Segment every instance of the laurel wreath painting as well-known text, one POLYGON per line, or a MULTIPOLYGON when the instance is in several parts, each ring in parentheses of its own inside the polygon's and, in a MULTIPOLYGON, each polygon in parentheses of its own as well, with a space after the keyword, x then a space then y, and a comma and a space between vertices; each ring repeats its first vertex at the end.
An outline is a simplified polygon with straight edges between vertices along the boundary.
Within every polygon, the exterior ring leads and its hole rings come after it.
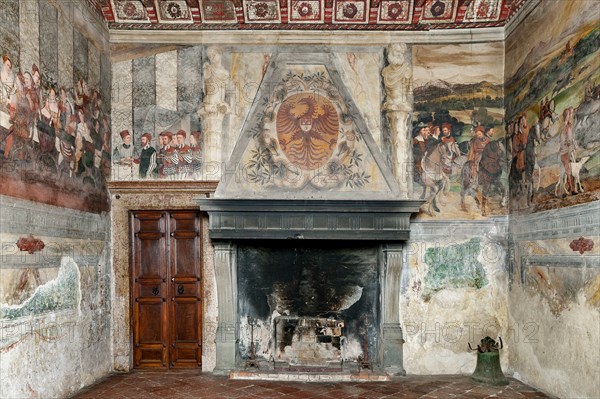
POLYGON ((247 168, 247 175, 250 181, 256 184, 299 189, 309 185, 319 189, 344 186, 352 189, 361 188, 370 183, 371 177, 365 169, 365 157, 359 144, 362 140, 360 133, 356 131, 352 116, 349 111, 348 103, 322 72, 307 75, 290 72, 274 88, 270 96, 263 99, 264 110, 256 127, 252 132, 255 142, 255 147, 251 152, 247 168))

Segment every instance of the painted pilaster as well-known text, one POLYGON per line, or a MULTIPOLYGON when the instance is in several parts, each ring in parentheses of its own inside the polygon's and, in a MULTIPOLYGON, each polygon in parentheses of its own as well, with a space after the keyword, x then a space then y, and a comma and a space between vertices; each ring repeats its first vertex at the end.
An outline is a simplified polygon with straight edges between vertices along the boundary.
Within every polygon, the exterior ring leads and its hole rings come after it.
POLYGON ((405 43, 393 43, 388 46, 387 55, 388 65, 382 70, 382 74, 385 87, 386 97, 383 108, 386 112, 390 126, 390 140, 392 148, 392 162, 393 172, 400 186, 401 199, 412 198, 412 156, 410 136, 410 116, 412 112, 412 57, 405 43))
POLYGON ((22 71, 31 71, 32 64, 40 65, 39 58, 39 5, 38 1, 26 0, 19 0, 19 10, 20 50, 19 69, 22 71))
MULTIPOLYGON (((112 74, 113 78, 112 83, 112 112, 111 116, 112 128, 112 148, 121 144, 122 141, 119 132, 126 129, 131 131, 133 127, 133 121, 132 110, 133 106, 132 101, 133 96, 132 92, 133 88, 132 79, 132 61, 124 61, 113 64, 112 74)), ((120 168, 112 167, 112 180, 124 179, 130 171, 120 168)))
POLYGON ((399 302, 403 256, 402 246, 391 244, 384 247, 383 266, 381 286, 381 335, 382 367, 388 374, 395 375, 404 375, 405 371, 403 367, 403 350, 402 348, 404 341, 400 324, 399 311, 399 302))
POLYGON ((225 374, 235 368, 236 342, 237 288, 237 269, 235 253, 235 247, 229 242, 223 243, 215 243, 214 265, 216 278, 218 305, 218 321, 216 339, 216 351, 217 355, 214 373, 219 374, 225 374))

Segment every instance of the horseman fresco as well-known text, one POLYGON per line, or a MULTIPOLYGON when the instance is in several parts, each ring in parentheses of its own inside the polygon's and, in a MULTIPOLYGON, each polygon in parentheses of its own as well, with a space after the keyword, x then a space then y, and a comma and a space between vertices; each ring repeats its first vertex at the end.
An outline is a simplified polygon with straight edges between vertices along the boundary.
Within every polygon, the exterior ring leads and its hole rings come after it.
POLYGON ((512 170, 517 172, 516 178, 520 179, 520 177, 525 168, 525 151, 527 143, 527 123, 526 116, 522 114, 519 119, 515 134, 512 139, 512 170))
POLYGON ((484 128, 484 126, 477 126, 475 133, 475 137, 472 138, 470 142, 468 155, 467 157, 468 161, 471 161, 471 178, 473 181, 477 181, 479 163, 481 159, 481 155, 483 151, 486 146, 490 142, 490 138, 494 133, 493 127, 484 128))

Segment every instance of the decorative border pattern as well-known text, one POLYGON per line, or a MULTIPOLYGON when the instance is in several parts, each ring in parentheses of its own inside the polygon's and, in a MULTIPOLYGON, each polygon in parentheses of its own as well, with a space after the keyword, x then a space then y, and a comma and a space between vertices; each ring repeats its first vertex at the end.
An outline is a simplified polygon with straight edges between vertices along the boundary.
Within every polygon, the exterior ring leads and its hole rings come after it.
POLYGON ((110 29, 136 30, 296 30, 314 30, 321 31, 344 30, 387 31, 415 31, 435 29, 466 29, 504 26, 519 14, 526 13, 532 3, 538 4, 539 0, 485 0, 477 1, 437 0, 194 0, 87 0, 88 4, 107 22, 110 29), (163 4, 172 4, 186 5, 187 12, 177 13, 167 16, 161 8, 163 4), (129 14, 124 12, 127 7, 129 14))
POLYGON ((547 239, 568 238, 583 236, 587 237, 600 236, 600 201, 593 202, 560 209, 556 209, 527 215, 514 215, 510 216, 510 234, 513 241, 530 241, 547 239))
POLYGON ((157 14, 159 22, 184 23, 193 23, 191 11, 185 0, 155 0, 156 4, 157 14))
POLYGON ((409 24, 412 22, 413 14, 413 7, 412 0, 382 0, 379 6, 379 9, 377 22, 381 24, 409 24))
POLYGON ((420 21, 424 23, 453 23, 456 19, 457 11, 456 0, 427 0, 423 8, 420 21))
POLYGON ((324 23, 324 17, 323 2, 318 0, 288 0, 288 23, 299 23, 303 24, 310 23, 324 23))
POLYGON ((200 0, 200 10, 202 23, 209 24, 237 24, 237 19, 235 6, 232 1, 226 0, 200 0))
POLYGON ((281 23, 281 15, 278 0, 243 0, 244 16, 246 23, 281 23))
POLYGON ((97 240, 105 241, 109 239, 109 230, 110 216, 94 214, 27 201, 5 196, 0 196, 0 232, 12 234, 32 234, 36 236, 59 237, 63 238, 97 240))

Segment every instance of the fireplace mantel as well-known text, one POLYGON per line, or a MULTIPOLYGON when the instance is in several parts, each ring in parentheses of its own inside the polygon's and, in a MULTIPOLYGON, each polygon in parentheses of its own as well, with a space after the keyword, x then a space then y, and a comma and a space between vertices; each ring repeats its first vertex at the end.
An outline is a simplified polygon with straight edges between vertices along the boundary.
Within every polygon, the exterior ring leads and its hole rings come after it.
POLYGON ((424 201, 414 200, 324 200, 264 199, 227 199, 211 198, 197 200, 201 210, 208 212, 210 236, 212 240, 281 239, 355 240, 390 241, 406 241, 409 237, 411 215, 417 212, 424 201))

